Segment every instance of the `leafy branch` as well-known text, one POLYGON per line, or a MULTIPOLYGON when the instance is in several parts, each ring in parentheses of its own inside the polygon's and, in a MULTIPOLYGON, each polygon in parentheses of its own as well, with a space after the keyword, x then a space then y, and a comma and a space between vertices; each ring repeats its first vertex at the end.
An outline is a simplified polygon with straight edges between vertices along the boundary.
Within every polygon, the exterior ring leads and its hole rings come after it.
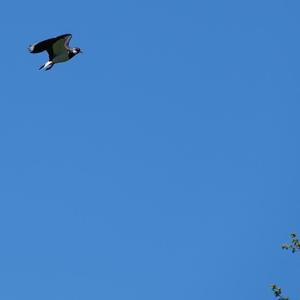
POLYGON ((291 243, 286 243, 281 246, 282 249, 285 250, 291 250, 293 254, 294 252, 295 254, 295 252, 300 250, 300 243, 298 239, 297 238, 296 233, 291 233, 290 235, 291 239, 291 243))
MULTIPOLYGON (((294 253, 298 251, 300 251, 300 242, 297 237, 296 233, 292 233, 290 234, 291 242, 289 243, 282 244, 281 248, 284 250, 291 250, 292 253, 294 253)), ((289 300, 289 298, 282 295, 282 289, 278 286, 276 284, 272 284, 271 288, 274 295, 278 300, 289 300)))
POLYGON ((275 284, 272 285, 272 290, 274 294, 275 297, 279 299, 277 300, 289 300, 289 298, 284 296, 282 296, 282 291, 280 287, 279 287, 275 284))

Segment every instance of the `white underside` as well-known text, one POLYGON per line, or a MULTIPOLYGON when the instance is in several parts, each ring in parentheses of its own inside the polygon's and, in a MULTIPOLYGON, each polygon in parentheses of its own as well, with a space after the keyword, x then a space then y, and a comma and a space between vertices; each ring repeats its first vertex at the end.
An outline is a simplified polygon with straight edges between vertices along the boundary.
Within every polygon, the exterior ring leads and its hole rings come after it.
POLYGON ((47 62, 46 62, 43 68, 45 69, 51 65, 52 63, 53 62, 49 61, 47 62))
POLYGON ((43 69, 47 69, 49 67, 53 64, 65 62, 65 61, 69 60, 68 53, 69 52, 65 52, 60 55, 55 57, 54 58, 52 61, 48 61, 44 64, 43 69))

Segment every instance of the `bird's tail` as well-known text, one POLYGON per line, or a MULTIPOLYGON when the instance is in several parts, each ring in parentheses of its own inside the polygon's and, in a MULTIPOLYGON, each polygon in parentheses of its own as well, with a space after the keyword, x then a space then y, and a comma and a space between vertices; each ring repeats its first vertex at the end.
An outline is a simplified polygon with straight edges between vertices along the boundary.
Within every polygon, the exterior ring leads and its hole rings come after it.
POLYGON ((47 62, 40 67, 39 70, 43 69, 48 70, 49 70, 53 67, 54 63, 51 61, 49 61, 47 62))

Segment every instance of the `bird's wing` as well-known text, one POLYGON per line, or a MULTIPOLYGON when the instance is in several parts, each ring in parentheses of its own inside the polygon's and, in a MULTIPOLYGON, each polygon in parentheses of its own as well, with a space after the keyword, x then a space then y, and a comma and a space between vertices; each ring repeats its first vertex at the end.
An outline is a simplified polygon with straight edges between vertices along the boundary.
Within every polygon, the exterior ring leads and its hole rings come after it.
POLYGON ((68 46, 70 39, 71 41, 72 35, 70 34, 66 34, 59 36, 55 38, 55 41, 54 41, 52 46, 54 54, 58 53, 62 53, 68 50, 69 49, 68 46))
POLYGON ((58 37, 48 39, 35 44, 29 47, 29 51, 32 53, 39 53, 45 51, 47 51, 49 56, 49 60, 52 60, 55 54, 56 53, 65 51, 72 36, 71 34, 63 34, 65 35, 56 36, 58 37))
POLYGON ((39 53, 44 51, 48 51, 48 49, 52 48, 53 41, 54 43, 56 39, 55 38, 51 38, 37 43, 32 45, 29 47, 29 51, 32 53, 39 53))
POLYGON ((70 34, 66 34, 65 37, 65 47, 68 48, 69 48, 69 43, 72 37, 72 35, 70 34))

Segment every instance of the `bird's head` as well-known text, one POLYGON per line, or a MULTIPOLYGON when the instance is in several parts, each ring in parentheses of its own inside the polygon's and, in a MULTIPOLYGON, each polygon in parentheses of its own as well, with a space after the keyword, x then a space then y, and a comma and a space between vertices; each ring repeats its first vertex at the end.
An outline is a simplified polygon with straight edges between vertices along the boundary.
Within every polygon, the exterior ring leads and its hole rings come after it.
POLYGON ((82 53, 81 49, 77 47, 78 48, 74 48, 73 51, 74 54, 82 53))

